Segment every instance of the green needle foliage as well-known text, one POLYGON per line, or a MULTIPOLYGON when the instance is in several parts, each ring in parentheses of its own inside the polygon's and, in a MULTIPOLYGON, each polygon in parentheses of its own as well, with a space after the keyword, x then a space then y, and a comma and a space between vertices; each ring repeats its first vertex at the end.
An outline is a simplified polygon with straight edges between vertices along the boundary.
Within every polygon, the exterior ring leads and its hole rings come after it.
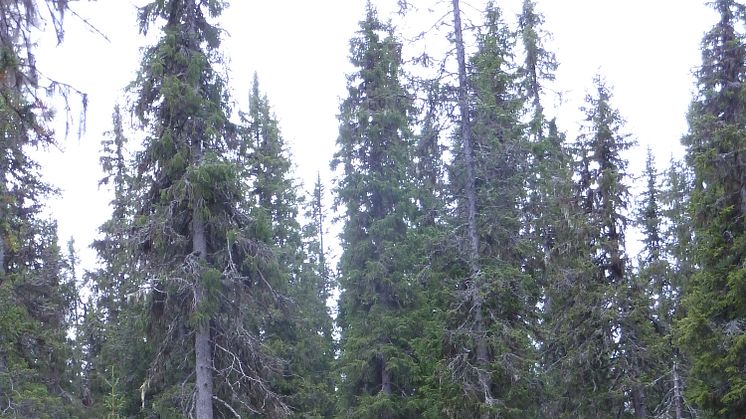
POLYGON ((291 416, 300 418, 319 417, 331 417, 334 411, 334 383, 330 367, 334 358, 334 344, 332 334, 332 320, 326 304, 329 287, 329 274, 325 264, 321 236, 323 229, 323 192, 321 184, 317 183, 309 208, 310 225, 304 230, 298 222, 298 212, 303 204, 291 175, 291 162, 276 119, 272 114, 268 99, 260 93, 258 80, 255 75, 248 113, 243 115, 243 126, 240 131, 242 146, 246 148, 245 176, 252 199, 251 213, 253 218, 263 223, 262 230, 269 233, 261 239, 276 252, 282 277, 288 280, 287 295, 290 299, 287 310, 271 314, 266 331, 268 340, 276 353, 286 360, 281 379, 275 385, 277 391, 287 397, 287 401, 293 412, 291 416))
POLYGON ((635 323, 623 322, 630 317, 630 301, 626 293, 631 285, 626 265, 625 236, 628 190, 625 182, 627 163, 620 154, 632 145, 625 135, 620 133, 623 122, 618 111, 611 107, 609 90, 598 77, 595 81, 595 94, 587 96, 584 110, 586 119, 576 145, 577 176, 574 208, 580 211, 582 218, 577 219, 570 213, 566 214, 572 226, 573 241, 568 242, 565 251, 572 259, 561 274, 554 277, 548 298, 550 340, 548 347, 552 364, 548 365, 555 404, 551 409, 556 417, 613 417, 624 412, 626 406, 623 396, 633 390, 622 387, 621 380, 634 373, 628 367, 634 354, 621 347, 627 339, 632 340, 635 335, 631 328, 635 323))
POLYGON ((746 56, 743 39, 744 5, 732 0, 719 0, 711 3, 719 15, 719 21, 705 36, 702 43, 702 65, 697 74, 699 90, 690 107, 688 116, 689 132, 682 140, 687 149, 687 161, 694 171, 694 188, 691 199, 692 219, 694 230, 694 247, 693 260, 696 270, 689 284, 685 288, 684 306, 687 314, 680 324, 682 341, 692 361, 692 376, 688 387, 690 399, 703 409, 708 417, 734 418, 746 416, 746 378, 743 367, 746 356, 746 264, 746 161, 743 156, 746 143, 744 102, 745 98, 746 56))
MULTIPOLYGON (((719 20, 703 40, 697 92, 689 111, 685 162, 673 162, 661 177, 649 151, 639 197, 632 197, 626 152, 634 146, 600 76, 584 105, 579 138, 568 144, 546 101, 557 66, 536 0, 523 0, 515 28, 505 22, 498 6, 488 1, 479 24, 472 24, 474 6, 458 0, 430 5, 448 12, 410 42, 397 36, 392 25, 381 20, 370 1, 350 46, 351 71, 338 115, 339 133, 331 166, 337 176, 332 190, 341 232, 338 244, 328 238, 324 188, 320 175, 307 198, 293 174, 293 162, 278 120, 255 75, 246 112, 232 111, 221 51, 223 0, 150 0, 139 8, 140 32, 154 31, 155 44, 144 49, 140 69, 128 92, 132 127, 117 106, 101 149, 102 185, 112 193, 111 213, 93 244, 99 264, 78 281, 79 262, 71 241, 67 258, 61 256, 55 221, 46 220, 44 201, 57 191, 43 180, 31 153, 57 144, 44 92, 66 99, 71 88, 44 78, 36 68, 36 32, 46 22, 60 41, 68 0, 0 0, 0 418, 214 418, 551 418, 746 417, 746 89, 746 6, 735 0, 711 1, 719 20), (407 74, 406 46, 430 39, 446 26, 455 55, 411 57, 414 64, 428 66, 407 74), (330 306, 338 290, 336 325, 330 306)), ((415 4, 400 0, 400 17, 418 9, 415 4)))
POLYGON ((416 143, 410 125, 413 114, 412 99, 401 83, 401 45, 390 26, 380 22, 373 7, 368 4, 365 18, 350 45, 350 61, 357 68, 348 78, 348 95, 339 109, 340 130, 332 166, 340 171, 336 186, 336 204, 341 207, 343 226, 341 237, 343 251, 339 266, 341 291, 338 321, 341 331, 341 350, 339 358, 339 415, 343 417, 366 418, 402 418, 418 416, 411 403, 417 387, 416 360, 413 355, 412 341, 420 331, 412 316, 420 301, 421 289, 415 279, 419 253, 412 238, 412 226, 416 219, 415 192, 411 164, 416 143))
POLYGON ((168 0, 152 2, 140 9, 140 21, 143 32, 156 24, 164 23, 158 43, 145 50, 141 69, 132 87, 135 97, 132 110, 145 128, 144 149, 137 154, 133 165, 137 171, 132 185, 134 210, 129 243, 134 258, 129 263, 139 271, 147 301, 147 341, 153 353, 142 389, 144 408, 162 416, 265 415, 273 418, 287 415, 288 407, 269 381, 282 373, 282 364, 271 353, 266 338, 273 314, 282 309, 286 282, 272 245, 271 224, 253 210, 250 193, 240 178, 247 160, 245 142, 228 118, 229 112, 223 78, 217 69, 220 64, 220 29, 211 22, 223 12, 223 1, 168 0))
POLYGON ((56 191, 41 178, 39 165, 31 157, 32 150, 48 148, 56 144, 55 133, 49 128, 53 113, 48 107, 47 97, 41 97, 42 87, 52 94, 66 92, 56 83, 41 87, 39 73, 36 67, 34 39, 39 22, 50 22, 56 30, 59 41, 63 35, 61 23, 68 2, 12 0, 0 4, 0 264, 0 417, 17 418, 65 418, 79 415, 80 399, 74 386, 77 372, 71 362, 72 348, 65 332, 70 325, 70 312, 77 295, 66 261, 62 258, 58 242, 56 223, 43 215, 44 201, 56 191))
MULTIPOLYGON (((479 272, 470 274, 463 250, 452 265, 450 309, 448 317, 447 354, 452 377, 465 396, 458 401, 459 414, 471 417, 522 417, 536 407, 534 391, 538 383, 534 370, 536 355, 532 339, 538 290, 535 282, 523 269, 528 249, 521 226, 529 150, 521 117, 525 104, 520 92, 518 71, 512 61, 515 36, 502 20, 499 9, 490 3, 485 14, 485 22, 477 37, 477 51, 471 59, 469 80, 476 204, 476 228, 480 245, 478 257, 479 272)), ((457 142, 452 174, 451 194, 456 200, 456 213, 452 223, 453 230, 465 224, 468 216, 463 195, 467 181, 462 144, 457 142)))

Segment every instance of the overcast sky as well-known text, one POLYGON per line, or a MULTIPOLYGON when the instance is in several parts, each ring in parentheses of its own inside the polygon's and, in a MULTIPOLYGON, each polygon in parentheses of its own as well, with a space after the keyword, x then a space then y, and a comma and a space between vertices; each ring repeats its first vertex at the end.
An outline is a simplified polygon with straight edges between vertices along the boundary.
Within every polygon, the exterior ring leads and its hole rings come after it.
MULTIPOLYGON (((538 8, 546 17, 546 29, 554 35, 548 46, 554 51, 560 64, 553 90, 562 96, 550 95, 544 106, 556 108, 561 129, 573 134, 582 116, 578 111, 594 74, 601 73, 614 91, 613 103, 627 120, 626 129, 639 142, 639 151, 631 155, 633 171, 641 171, 645 147, 652 146, 661 169, 667 165, 671 155, 681 156, 679 139, 686 129, 685 114, 694 89, 692 72, 700 62, 699 46, 702 35, 715 22, 715 14, 699 0, 537 0, 538 8)), ((364 0, 234 0, 221 21, 226 33, 222 48, 230 63, 229 72, 233 97, 239 108, 245 109, 251 79, 255 70, 279 120, 284 137, 290 145, 298 177, 310 188, 318 170, 329 181, 328 165, 336 141, 338 104, 345 94, 345 76, 351 69, 348 60, 348 42, 363 15, 364 0)), ((52 151, 39 156, 48 180, 62 190, 61 196, 50 203, 50 211, 59 221, 62 241, 73 236, 88 268, 95 256, 88 248, 99 225, 109 217, 109 192, 96 186, 99 178, 98 153, 103 132, 109 130, 114 103, 123 103, 124 87, 133 80, 139 62, 142 39, 138 36, 135 5, 143 1, 100 0, 70 3, 72 8, 107 36, 109 40, 95 34, 73 16, 68 16, 66 41, 60 46, 42 40, 38 54, 40 71, 56 79, 70 83, 89 95, 86 134, 78 140, 74 135, 62 142, 65 152, 52 151)), ((419 0, 420 8, 407 18, 408 31, 422 30, 438 18, 437 11, 451 2, 432 0, 433 14, 427 11, 428 2, 419 0)), ((510 23, 519 10, 520 0, 498 1, 510 23)), ((374 0, 384 18, 396 8, 396 0, 374 0)), ((462 3, 467 15, 477 22, 481 0, 462 3)))

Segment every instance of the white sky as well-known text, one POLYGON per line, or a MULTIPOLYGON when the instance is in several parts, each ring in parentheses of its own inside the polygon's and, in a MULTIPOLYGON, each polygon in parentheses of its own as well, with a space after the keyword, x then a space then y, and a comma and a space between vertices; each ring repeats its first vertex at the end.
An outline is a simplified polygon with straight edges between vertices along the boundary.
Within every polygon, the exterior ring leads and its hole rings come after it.
MULTIPOLYGON (((686 129, 685 114, 694 89, 692 70, 700 63, 699 45, 702 35, 715 22, 715 14, 699 0, 537 0, 538 8, 546 17, 545 29, 554 35, 548 46, 555 52, 560 65, 553 90, 563 93, 561 102, 550 96, 544 106, 556 105, 560 127, 572 135, 582 117, 578 110, 595 73, 601 73, 615 92, 613 102, 627 120, 626 130, 639 142, 639 151, 632 154, 631 170, 639 174, 643 166, 645 146, 652 146, 661 168, 667 166, 670 154, 681 155, 679 139, 686 129)), ((319 169, 330 187, 328 166, 336 141, 338 104, 345 94, 345 76, 351 69, 348 60, 348 42, 363 15, 364 0, 233 0, 221 23, 229 36, 224 39, 223 50, 230 61, 230 76, 233 98, 244 110, 254 70, 259 74, 260 83, 280 121, 282 132, 292 151, 298 177, 310 188, 319 169)), ((41 72, 73 85, 89 94, 87 133, 79 140, 73 135, 63 142, 64 152, 45 152, 39 159, 49 182, 62 189, 62 196, 50 203, 50 212, 59 220, 61 240, 74 236, 85 266, 90 268, 96 255, 87 247, 96 235, 96 228, 109 217, 109 193, 97 187, 100 176, 98 153, 103 132, 110 129, 113 105, 123 97, 123 88, 133 80, 140 56, 138 48, 143 42, 137 32, 134 3, 128 0, 100 0, 96 2, 71 3, 73 8, 109 37, 110 43, 85 28, 74 16, 68 16, 66 41, 59 47, 43 41, 37 55, 41 72)), ((438 17, 422 9, 408 17, 408 26, 426 28, 438 17)), ((508 19, 519 12, 520 0, 498 1, 508 19)), ((396 0, 377 0, 382 17, 395 8, 396 0)), ((482 1, 474 0, 463 5, 469 16, 476 22, 480 16, 474 11, 482 1)), ((433 8, 448 7, 449 1, 431 0, 433 8)))

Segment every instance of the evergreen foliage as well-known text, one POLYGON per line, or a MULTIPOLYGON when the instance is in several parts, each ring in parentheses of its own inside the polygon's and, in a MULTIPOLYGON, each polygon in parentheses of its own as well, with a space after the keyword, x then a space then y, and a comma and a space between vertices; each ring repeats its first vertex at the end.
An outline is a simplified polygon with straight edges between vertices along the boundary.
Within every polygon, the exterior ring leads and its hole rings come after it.
POLYGON ((165 22, 158 44, 145 50, 141 70, 132 88, 136 95, 132 110, 147 130, 143 149, 135 158, 136 175, 133 184, 132 263, 141 274, 140 288, 147 292, 147 341, 153 350, 142 391, 144 407, 163 416, 180 415, 202 417, 261 414, 271 417, 286 416, 289 408, 270 382, 282 373, 282 364, 271 353, 266 338, 272 314, 282 309, 284 282, 278 260, 271 245, 271 225, 252 211, 249 195, 239 177, 246 157, 236 150, 245 150, 233 124, 227 119, 230 112, 219 66, 220 29, 210 22, 221 14, 224 4, 220 1, 173 0, 150 2, 139 11, 142 32, 159 22, 165 22))
MULTIPOLYGON (((40 95, 39 73, 36 68, 35 45, 31 40, 39 23, 45 20, 53 23, 60 41, 63 35, 61 21, 67 6, 67 2, 14 0, 0 4, 0 135, 0 274, 0 416, 14 418, 41 417, 69 417, 77 415, 80 402, 73 384, 77 373, 67 368, 72 355, 72 346, 65 332, 70 325, 70 311, 77 297, 74 280, 59 248, 56 223, 42 214, 45 200, 56 191, 41 178, 39 165, 29 156, 32 150, 55 146, 56 136, 49 126, 53 114, 40 95)), ((52 93, 60 86, 56 83, 45 87, 52 93)))
MULTIPOLYGON (((470 104, 476 204, 476 225, 479 237, 478 271, 476 277, 468 271, 468 260, 461 259, 455 266, 461 263, 460 269, 452 271, 453 278, 457 278, 448 321, 450 366, 455 380, 467 397, 459 408, 473 417, 486 414, 506 417, 519 417, 537 405, 532 400, 536 378, 533 373, 535 352, 531 342, 534 308, 537 298, 535 282, 522 270, 527 250, 521 230, 521 210, 525 197, 524 180, 527 168, 527 146, 520 120, 523 106, 516 69, 512 65, 513 35, 502 21, 499 9, 490 4, 485 15, 485 24, 478 37, 478 50, 471 60, 470 89, 470 104), (478 373, 482 369, 487 371, 488 379, 478 373)), ((452 170, 452 195, 459 198, 454 225, 463 225, 467 217, 462 192, 467 181, 463 159, 464 149, 458 147, 452 170)))
POLYGON ((334 410, 334 383, 330 368, 334 357, 334 344, 332 334, 332 322, 326 303, 329 293, 329 273, 325 263, 323 244, 323 188, 319 180, 315 186, 314 195, 308 205, 310 223, 304 230, 297 220, 302 201, 290 173, 291 164, 277 121, 272 114, 267 98, 260 93, 258 81, 255 77, 250 99, 249 113, 245 114, 241 134, 246 157, 244 178, 250 188, 252 199, 251 213, 253 218, 267 224, 262 229, 272 232, 261 239, 275 251, 283 277, 288 278, 287 295, 290 299, 288 311, 271 314, 267 329, 267 338, 276 353, 286 360, 281 382, 276 385, 278 392, 286 396, 294 415, 298 417, 330 417, 334 410))
POLYGON ((618 111, 611 107, 609 90, 600 79, 596 77, 594 95, 588 95, 583 109, 586 119, 576 145, 575 157, 577 165, 576 207, 585 220, 573 226, 575 242, 570 249, 578 257, 551 288, 550 300, 552 341, 549 347, 557 364, 554 386, 557 391, 554 412, 558 417, 612 417, 626 410, 625 395, 639 394, 636 366, 636 353, 632 350, 639 335, 640 320, 634 310, 640 305, 630 293, 635 287, 626 266, 625 237, 628 188, 625 184, 627 163, 620 154, 632 145, 625 134, 620 133, 623 122, 618 111))
POLYGON ((340 238, 343 251, 339 265, 341 294, 339 304, 338 324, 341 329, 339 364, 339 415, 343 417, 368 418, 401 418, 417 416, 417 412, 411 401, 417 388, 416 364, 411 343, 420 331, 413 315, 420 301, 420 286, 415 280, 419 252, 412 240, 411 230, 416 218, 415 192, 410 163, 414 153, 415 139, 410 127, 413 111, 412 99, 401 83, 401 45, 390 26, 380 21, 373 6, 369 3, 358 33, 350 42, 350 60, 357 70, 348 77, 348 95, 341 105, 339 117, 340 130, 332 167, 340 170, 335 189, 336 203, 342 210, 343 231, 340 238))
POLYGON ((694 229, 694 243, 693 264, 696 268, 690 284, 685 287, 684 306, 687 312, 681 323, 682 340, 692 361, 692 377, 688 383, 689 397, 711 417, 735 418, 746 415, 746 380, 742 371, 746 352, 746 336, 743 325, 746 317, 744 291, 746 272, 744 261, 746 233, 746 169, 743 156, 744 142, 744 77, 746 73, 746 52, 743 41, 744 6, 733 0, 719 0, 711 3, 719 15, 719 21, 705 36, 702 43, 702 67, 697 71, 698 91, 688 113, 689 131, 682 141, 687 149, 687 161, 694 171, 694 187, 691 198, 692 222, 694 229))
MULTIPOLYGON (((36 36, 46 23, 61 41, 68 0, 7 0, 0 7, 0 418, 169 418, 173 417, 324 418, 645 418, 746 417, 746 159, 744 155, 746 116, 746 7, 737 0, 712 0, 719 21, 704 37, 696 93, 689 109, 685 159, 659 172, 649 149, 638 198, 632 195, 626 154, 634 145, 600 75, 584 104, 579 136, 569 143, 546 103, 557 66, 536 0, 523 0, 515 27, 505 21, 498 5, 488 1, 477 25, 461 0, 447 3, 454 57, 416 56, 414 64, 440 63, 440 68, 410 70, 404 51, 410 43, 380 17, 370 0, 350 47, 347 93, 339 108, 337 147, 332 159, 334 208, 341 230, 338 243, 329 239, 325 189, 320 173, 308 195, 294 177, 292 155, 255 74, 246 112, 232 110, 221 51, 223 0, 150 0, 138 9, 141 34, 155 33, 156 44, 144 49, 140 70, 129 88, 130 126, 117 105, 101 147, 102 185, 112 194, 111 214, 91 246, 98 254, 98 266, 84 274, 72 238, 63 257, 55 221, 46 217, 45 201, 56 194, 31 155, 57 144, 45 93, 65 100, 73 88, 46 78, 36 69, 36 36), (414 78, 432 70, 439 78, 414 78), (331 308, 339 291, 336 320, 331 308)), ((402 18, 417 7, 404 0, 399 3, 402 18)))

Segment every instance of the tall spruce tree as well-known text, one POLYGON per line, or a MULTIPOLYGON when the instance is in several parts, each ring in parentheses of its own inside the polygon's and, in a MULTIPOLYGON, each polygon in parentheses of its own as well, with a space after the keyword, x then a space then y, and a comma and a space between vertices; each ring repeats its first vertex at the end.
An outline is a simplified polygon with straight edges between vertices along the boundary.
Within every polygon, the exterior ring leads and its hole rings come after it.
POLYGON ((331 417, 334 411, 334 390, 331 369, 334 353, 331 317, 326 306, 329 276, 325 265, 322 240, 316 242, 316 235, 323 231, 322 207, 323 191, 318 183, 311 205, 311 228, 305 233, 298 222, 298 212, 302 204, 295 182, 291 176, 291 164, 284 140, 280 134, 279 123, 272 114, 268 99, 262 95, 255 75, 248 112, 244 117, 244 126, 241 137, 247 150, 246 177, 252 196, 252 217, 263 224, 267 235, 261 239, 276 252, 283 277, 288 278, 287 296, 291 299, 288 310, 275 313, 267 327, 267 339, 286 362, 281 382, 277 386, 277 391, 288 397, 288 403, 296 417, 331 417))
POLYGON ((621 381, 629 370, 622 365, 633 353, 622 348, 625 342, 634 340, 636 323, 621 325, 623 320, 630 318, 630 302, 624 292, 632 285, 627 270, 624 243, 628 189, 624 182, 627 164, 620 154, 632 145, 625 134, 620 133, 623 122, 620 115, 610 104, 610 93, 601 80, 596 78, 594 95, 588 95, 583 110, 586 115, 584 126, 576 145, 577 174, 576 196, 578 208, 587 221, 574 226, 578 257, 563 274, 564 278, 552 286, 550 306, 555 318, 551 320, 552 337, 551 348, 556 364, 552 373, 556 402, 554 414, 560 417, 612 417, 625 412, 624 394, 636 393, 636 389, 624 388, 621 381))
POLYGON ((99 229, 99 235, 91 245, 98 255, 98 268, 86 273, 86 282, 89 287, 90 296, 85 319, 81 332, 86 343, 87 368, 84 372, 91 394, 89 412, 91 416, 119 415, 130 416, 138 414, 142 408, 142 387, 147 375, 148 363, 142 361, 152 359, 156 348, 147 338, 143 320, 147 313, 147 303, 141 289, 146 279, 133 263, 133 218, 135 214, 134 199, 134 172, 127 149, 128 141, 120 108, 116 106, 112 114, 112 128, 102 141, 100 162, 104 175, 98 185, 110 187, 112 195, 110 217, 99 229))
POLYGON ((143 405, 163 416, 188 416, 202 418, 218 416, 262 414, 271 417, 287 416, 288 408, 272 387, 270 379, 281 372, 281 365, 268 351, 265 339, 271 313, 277 311, 284 280, 273 248, 267 245, 267 222, 250 216, 246 186, 239 180, 245 158, 235 128, 228 120, 229 111, 223 78, 219 71, 220 29, 210 22, 222 13, 223 1, 161 0, 149 3, 139 10, 142 32, 159 23, 164 23, 160 38, 156 45, 145 50, 142 67, 132 87, 136 96, 132 109, 146 129, 144 148, 134 159, 137 172, 133 187, 136 213, 133 227, 134 265, 143 276, 148 293, 148 341, 155 349, 143 390, 143 405))
POLYGON ((648 391, 648 409, 653 414, 677 418, 690 417, 690 412, 684 399, 683 367, 685 360, 680 353, 674 330, 674 324, 681 316, 680 304, 681 286, 686 277, 685 270, 680 268, 676 249, 680 222, 686 223, 681 214, 673 213, 685 209, 676 161, 669 170, 669 191, 661 191, 652 153, 649 148, 644 174, 646 184, 636 214, 636 224, 643 234, 642 244, 643 248, 638 258, 637 274, 640 287, 644 287, 650 304, 647 315, 652 326, 650 333, 643 337, 644 359, 644 381, 648 391))
POLYGON ((692 376, 689 382, 688 393, 692 401, 712 417, 734 418, 746 416, 746 378, 742 372, 746 354, 746 243, 746 156, 744 149, 746 142, 744 102, 746 67, 743 26, 746 11, 744 6, 735 0, 718 0, 711 3, 719 15, 719 21, 705 36, 702 43, 702 67, 697 71, 698 91, 688 113, 689 131, 682 141, 687 150, 687 161, 693 168, 695 178, 691 201, 694 231, 694 260, 697 270, 686 289, 684 301, 686 315, 681 324, 682 340, 692 360, 692 376))
POLYGON ((569 366, 562 361, 568 360, 567 333, 575 333, 572 323, 576 318, 575 288, 577 280, 585 275, 590 268, 588 256, 590 250, 585 238, 589 230, 588 219, 575 197, 577 191, 573 179, 573 161, 564 135, 558 131, 555 121, 549 121, 544 139, 534 147, 536 182, 530 183, 529 193, 533 195, 528 207, 529 219, 533 221, 529 228, 533 230, 532 248, 536 259, 527 266, 543 290, 540 305, 540 322, 538 343, 540 347, 541 382, 543 386, 541 408, 543 417, 560 417, 567 412, 567 388, 565 368, 569 366))
POLYGON ((682 295, 695 270, 692 241, 693 237, 690 204, 693 181, 692 168, 683 162, 673 160, 666 172, 664 179, 664 188, 660 195, 663 245, 667 264, 667 276, 665 281, 655 285, 654 291, 659 293, 659 301, 656 305, 657 318, 656 331, 665 335, 661 344, 664 357, 668 354, 668 371, 667 380, 662 380, 664 389, 669 389, 661 401, 663 409, 657 409, 667 411, 675 418, 697 417, 697 411, 685 398, 691 359, 681 351, 680 332, 677 326, 686 313, 682 302, 682 295))
POLYGON ((416 362, 412 350, 413 339, 419 331, 412 315, 419 302, 420 288, 415 279, 418 251, 412 248, 411 229, 416 216, 415 196, 411 165, 415 142, 410 126, 413 111, 412 100, 400 81, 401 71, 401 44, 394 35, 392 27, 380 21, 373 6, 368 2, 365 17, 357 34, 350 43, 350 60, 357 70, 348 77, 348 95, 341 105, 339 118, 340 130, 332 168, 341 170, 335 186, 336 203, 342 210, 343 231, 340 238, 343 250, 339 266, 341 291, 338 320, 341 331, 341 350, 339 358, 339 416, 362 418, 401 418, 418 416, 411 402, 417 389, 416 362))
POLYGON ((545 89, 545 83, 554 81, 554 73, 558 66, 554 54, 546 49, 544 42, 549 35, 543 30, 544 16, 536 8, 535 0, 523 0, 521 13, 518 18, 521 42, 524 52, 524 57, 520 73, 522 80, 523 93, 526 97, 527 111, 530 117, 529 131, 535 142, 542 141, 546 128, 546 118, 543 106, 541 102, 541 97, 545 89))
MULTIPOLYGON (((537 297, 535 284, 523 269, 527 251, 522 232, 522 206, 525 199, 524 179, 527 167, 528 151, 521 119, 523 100, 520 94, 517 70, 512 63, 513 34, 502 21, 499 8, 490 3, 485 14, 485 23, 478 36, 477 52, 471 59, 469 79, 470 95, 468 105, 471 136, 476 218, 478 253, 475 261, 461 259, 460 269, 453 269, 452 278, 457 279, 448 321, 449 365, 455 380, 466 397, 460 405, 462 415, 490 417, 502 416, 513 417, 524 415, 537 405, 531 399, 537 393, 532 389, 537 384, 533 366, 536 360, 531 340, 534 308, 537 297), (473 273, 469 263, 476 263, 478 270, 473 273)), ((459 136, 452 171, 452 195, 457 198, 455 225, 468 225, 470 205, 465 193, 470 178, 465 155, 469 152, 459 136)))

